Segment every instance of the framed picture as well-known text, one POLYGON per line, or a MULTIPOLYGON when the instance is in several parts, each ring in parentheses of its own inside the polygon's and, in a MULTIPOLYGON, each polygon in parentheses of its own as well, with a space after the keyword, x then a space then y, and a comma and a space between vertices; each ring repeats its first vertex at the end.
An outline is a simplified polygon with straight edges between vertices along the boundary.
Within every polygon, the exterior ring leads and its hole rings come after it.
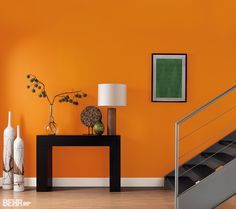
POLYGON ((187 91, 186 87, 187 83, 187 54, 171 54, 157 53, 153 53, 152 56, 152 102, 187 102, 187 91))

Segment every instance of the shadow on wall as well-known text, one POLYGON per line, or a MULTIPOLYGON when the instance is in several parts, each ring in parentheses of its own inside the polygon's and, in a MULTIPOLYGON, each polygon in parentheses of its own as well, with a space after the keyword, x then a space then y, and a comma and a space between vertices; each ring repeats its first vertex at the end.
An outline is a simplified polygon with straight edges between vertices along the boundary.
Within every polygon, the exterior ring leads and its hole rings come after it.
MULTIPOLYGON (((10 28, 5 28, 1 25, 0 40, 0 74, 1 80, 0 95, 1 99, 0 112, 0 133, 4 133, 3 132, 7 125, 7 110, 12 111, 13 115, 13 127, 16 127, 17 124, 15 120, 14 110, 11 109, 11 104, 10 104, 7 92, 9 88, 9 82, 11 78, 11 75, 9 75, 8 70, 8 64, 9 54, 11 54, 17 44, 32 34, 27 33, 27 30, 26 30, 22 28, 18 30, 10 28)), ((18 123, 21 125, 22 129, 22 135, 24 140, 25 140, 24 121, 22 115, 19 116, 19 118, 18 123)), ((2 151, 3 147, 2 139, 0 145, 0 151, 1 149, 2 151)), ((0 160, 2 163, 2 155, 0 155, 0 160)), ((26 154, 30 156, 30 152, 26 154)), ((25 142, 26 142, 27 145, 27 139, 25 142)))

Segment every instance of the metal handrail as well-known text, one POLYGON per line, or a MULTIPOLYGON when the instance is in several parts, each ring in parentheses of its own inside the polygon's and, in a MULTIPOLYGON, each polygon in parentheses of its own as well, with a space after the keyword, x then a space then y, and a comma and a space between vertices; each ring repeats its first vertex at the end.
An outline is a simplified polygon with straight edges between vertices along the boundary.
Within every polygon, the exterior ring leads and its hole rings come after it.
POLYGON ((236 89, 236 85, 234 85, 234 86, 222 93, 216 97, 200 107, 185 117, 175 123, 175 209, 179 209, 179 198, 178 200, 179 192, 179 130, 180 124, 184 123, 186 121, 209 106, 216 102, 230 93, 236 89))
POLYGON ((226 114, 230 112, 236 108, 236 105, 233 106, 222 113, 216 117, 208 121, 201 126, 197 128, 191 132, 182 137, 179 138, 179 142, 180 142, 188 137, 192 135, 197 131, 198 131, 206 126, 211 123, 220 118, 226 114))
POLYGON ((228 94, 235 90, 236 89, 236 85, 234 85, 234 86, 222 93, 216 97, 200 107, 200 108, 197 109, 185 117, 178 121, 176 122, 179 124, 183 123, 184 122, 189 119, 195 115, 199 112, 203 110, 207 107, 214 103, 223 97, 224 97, 228 94))

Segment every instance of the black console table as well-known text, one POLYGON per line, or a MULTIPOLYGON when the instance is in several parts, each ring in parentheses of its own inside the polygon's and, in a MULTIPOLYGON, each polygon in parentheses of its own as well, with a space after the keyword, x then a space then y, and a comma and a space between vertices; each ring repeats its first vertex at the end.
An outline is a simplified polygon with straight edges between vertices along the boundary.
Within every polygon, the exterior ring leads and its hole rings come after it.
POLYGON ((53 188, 52 181, 52 176, 53 178, 52 171, 52 147, 55 146, 109 146, 110 150, 110 192, 120 192, 120 136, 101 136, 79 135, 38 135, 37 138, 37 192, 45 191, 49 191, 53 188))

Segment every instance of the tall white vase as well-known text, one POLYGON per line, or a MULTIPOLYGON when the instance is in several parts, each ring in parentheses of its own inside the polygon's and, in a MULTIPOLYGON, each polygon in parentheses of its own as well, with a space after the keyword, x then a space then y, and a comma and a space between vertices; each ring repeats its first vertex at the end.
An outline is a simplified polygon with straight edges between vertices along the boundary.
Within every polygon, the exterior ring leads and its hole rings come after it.
POLYGON ((13 187, 13 166, 14 162, 13 157, 13 145, 15 137, 15 132, 11 125, 11 112, 8 112, 8 124, 7 128, 5 128, 4 132, 4 136, 3 161, 3 171, 2 188, 5 189, 12 189, 13 187))
POLYGON ((17 136, 14 142, 14 191, 16 192, 20 192, 24 191, 24 143, 20 135, 20 128, 18 124, 17 129, 17 136))

